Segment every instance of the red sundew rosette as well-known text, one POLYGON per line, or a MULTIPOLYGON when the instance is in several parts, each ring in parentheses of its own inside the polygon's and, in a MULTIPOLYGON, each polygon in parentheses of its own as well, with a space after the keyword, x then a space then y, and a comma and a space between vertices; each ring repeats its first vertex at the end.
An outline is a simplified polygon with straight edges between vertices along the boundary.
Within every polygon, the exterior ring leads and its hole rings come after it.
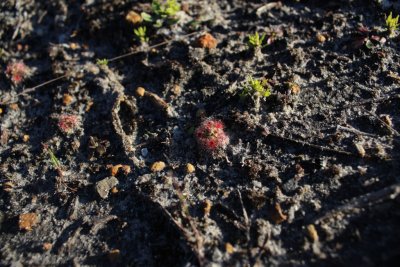
POLYGON ((22 82, 31 75, 31 71, 28 66, 27 66, 21 61, 17 61, 15 62, 10 62, 7 66, 5 73, 8 78, 16 85, 20 84, 22 82))
POLYGON ((58 120, 58 126, 61 131, 66 134, 72 134, 78 127, 80 123, 80 120, 78 116, 74 115, 67 114, 63 114, 62 116, 61 114, 58 120))
POLYGON ((202 122, 200 126, 196 129, 195 134, 196 139, 200 147, 208 152, 213 153, 225 149, 229 142, 229 138, 226 134, 224 130, 224 124, 219 120, 210 119, 202 122))

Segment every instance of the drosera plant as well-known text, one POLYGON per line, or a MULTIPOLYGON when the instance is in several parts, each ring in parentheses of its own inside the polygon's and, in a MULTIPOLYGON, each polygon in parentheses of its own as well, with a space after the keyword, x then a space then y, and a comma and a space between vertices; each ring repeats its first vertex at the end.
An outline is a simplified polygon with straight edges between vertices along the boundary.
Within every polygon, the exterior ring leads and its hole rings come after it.
POLYGON ((400 25, 399 21, 400 15, 397 15, 397 17, 393 17, 393 15, 391 11, 389 15, 389 16, 386 17, 386 28, 389 34, 389 37, 394 37, 397 30, 398 32, 400 25))
POLYGON ((30 68, 22 61, 13 61, 15 62, 10 62, 7 66, 5 73, 6 75, 11 81, 14 85, 18 85, 20 84, 29 77, 31 76, 32 72, 30 68))
POLYGON ((136 29, 134 29, 134 33, 136 37, 140 40, 141 43, 148 43, 149 39, 146 35, 147 30, 146 26, 141 26, 136 29))
POLYGON ((157 0, 153 0, 151 7, 152 9, 152 14, 149 14, 145 12, 142 12, 141 15, 144 21, 148 22, 153 23, 154 27, 158 28, 160 27, 166 22, 169 24, 173 24, 177 22, 178 20, 176 17, 176 13, 181 10, 181 6, 178 2, 177 0, 165 0, 161 1, 157 0))
POLYGON ((212 118, 210 118, 203 121, 196 129, 194 133, 197 142, 201 149, 213 155, 217 155, 221 153, 225 149, 229 143, 229 136, 225 133, 224 129, 225 127, 222 121, 212 118))
POLYGON ((57 125, 61 132, 68 135, 73 133, 79 128, 81 124, 81 120, 80 119, 77 115, 69 114, 62 114, 58 116, 58 121, 57 125))

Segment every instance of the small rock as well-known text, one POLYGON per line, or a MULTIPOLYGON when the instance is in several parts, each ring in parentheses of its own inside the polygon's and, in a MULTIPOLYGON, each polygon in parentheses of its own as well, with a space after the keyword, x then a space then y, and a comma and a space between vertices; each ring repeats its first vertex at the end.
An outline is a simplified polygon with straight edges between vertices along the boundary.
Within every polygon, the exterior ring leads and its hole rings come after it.
POLYGON ((172 89, 172 93, 177 96, 179 96, 181 93, 181 88, 180 86, 176 84, 177 85, 174 85, 172 89))
POLYGON ((166 166, 166 164, 162 161, 156 161, 158 162, 154 162, 151 167, 151 171, 154 172, 159 172, 163 170, 166 166))
POLYGON ((5 192, 9 192, 13 191, 13 189, 15 186, 11 181, 7 181, 3 183, 3 189, 5 192))
POLYGON ((287 220, 287 215, 283 214, 281 207, 279 203, 276 203, 274 206, 274 211, 271 216, 272 221, 276 224, 279 224, 286 220, 287 220))
POLYGON ((141 150, 141 154, 143 157, 147 157, 148 153, 148 149, 146 148, 142 148, 141 150))
POLYGON ((70 105, 73 101, 73 97, 69 94, 64 94, 63 97, 63 104, 66 106, 70 105))
POLYGON ((142 22, 143 19, 141 15, 134 11, 130 11, 126 16, 125 19, 129 22, 134 23, 132 24, 137 24, 141 22, 142 22))
POLYGON ((129 175, 127 174, 131 173, 131 167, 128 165, 122 165, 122 169, 125 175, 129 175))
POLYGON ((114 187, 111 189, 111 193, 114 194, 118 193, 119 191, 117 187, 114 187))
POLYGON ((19 107, 17 103, 11 103, 9 106, 10 109, 15 111, 19 109, 19 107))
POLYGON ((38 223, 38 218, 36 213, 27 213, 23 214, 20 214, 19 217, 19 228, 20 230, 31 231, 34 226, 38 223))
POLYGON ((235 250, 232 244, 228 242, 225 244, 226 253, 227 252, 228 254, 232 254, 234 251, 235 250))
POLYGON ((385 123, 387 125, 391 127, 393 126, 393 123, 391 117, 388 115, 382 115, 381 118, 385 123))
POLYGON ((287 84, 289 85, 288 86, 291 93, 295 95, 299 94, 301 90, 299 85, 297 83, 291 82, 287 84))
POLYGON ((195 172, 195 167, 190 163, 189 162, 186 166, 186 171, 187 173, 191 173, 195 172))
POLYGON ((72 50, 78 50, 76 49, 80 48, 79 44, 73 42, 69 44, 69 45, 72 50))
POLYGON ((198 38, 197 43, 198 46, 204 48, 212 49, 217 47, 217 41, 211 34, 207 33, 198 38))
POLYGON ((324 43, 326 41, 326 37, 323 35, 319 33, 317 34, 316 35, 316 40, 320 43, 324 43))
POLYGON ((204 202, 204 216, 209 216, 212 206, 212 202, 208 199, 207 198, 204 202))
POLYGON ((25 143, 29 141, 30 137, 30 136, 25 134, 25 136, 24 134, 22 140, 23 138, 23 142, 25 142, 25 143))
POLYGON ((111 176, 116 176, 119 170, 122 166, 121 164, 116 164, 118 165, 111 165, 109 169, 110 171, 111 176))
POLYGON ((97 192, 101 198, 105 199, 108 197, 109 191, 119 183, 117 178, 113 177, 108 177, 96 183, 95 188, 97 192))
POLYGON ((355 146, 357 150, 359 155, 361 156, 359 157, 365 157, 366 153, 366 152, 362 144, 360 143, 355 143, 355 146))
POLYGON ((52 248, 52 244, 48 242, 44 242, 42 247, 43 251, 48 251, 52 248))
POLYGON ((307 226, 307 233, 310 238, 313 242, 317 242, 319 239, 319 237, 315 227, 313 224, 311 224, 307 226))
POLYGON ((136 93, 139 97, 143 97, 146 91, 145 88, 141 87, 137 87, 136 92, 136 93))

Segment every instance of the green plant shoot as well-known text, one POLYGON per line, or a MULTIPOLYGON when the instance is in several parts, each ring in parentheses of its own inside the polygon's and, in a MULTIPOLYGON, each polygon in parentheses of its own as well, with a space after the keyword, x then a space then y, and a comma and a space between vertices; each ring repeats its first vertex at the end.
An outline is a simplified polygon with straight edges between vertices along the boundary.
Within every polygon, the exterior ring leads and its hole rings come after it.
POLYGON ((181 10, 181 8, 180 4, 175 0, 168 0, 161 2, 157 0, 152 1, 152 14, 149 14, 145 12, 142 12, 141 15, 144 21, 152 23, 154 27, 159 28, 166 22, 169 24, 173 24, 177 22, 179 20, 175 18, 176 13, 181 10))
POLYGON ((47 150, 46 148, 48 155, 49 153, 50 161, 54 169, 60 169, 62 165, 61 164, 60 162, 51 149, 48 148, 47 150))
POLYGON ((102 66, 107 66, 109 62, 107 59, 97 59, 96 62, 97 65, 102 66))
POLYGON ((150 40, 149 39, 146 35, 146 32, 147 30, 145 26, 142 26, 136 29, 134 29, 134 33, 142 43, 146 43, 150 40))
POLYGON ((258 32, 253 33, 255 34, 250 34, 248 37, 248 43, 250 47, 257 48, 261 48, 267 45, 267 44, 262 45, 266 36, 265 34, 264 34, 260 36, 258 32))
POLYGON ((152 10, 154 14, 162 18, 170 18, 174 16, 180 9, 181 8, 179 3, 175 0, 167 0, 162 3, 161 4, 158 0, 154 0, 152 3, 152 10))
POLYGON ((386 27, 389 32, 389 35, 392 36, 393 36, 394 32, 398 30, 400 25, 399 20, 399 14, 398 16, 394 18, 392 14, 392 12, 391 11, 389 15, 386 19, 386 27))
POLYGON ((241 96, 246 96, 255 93, 265 98, 269 97, 271 94, 271 89, 269 84, 268 83, 267 79, 255 79, 251 76, 249 76, 246 81, 246 84, 241 94, 241 96))

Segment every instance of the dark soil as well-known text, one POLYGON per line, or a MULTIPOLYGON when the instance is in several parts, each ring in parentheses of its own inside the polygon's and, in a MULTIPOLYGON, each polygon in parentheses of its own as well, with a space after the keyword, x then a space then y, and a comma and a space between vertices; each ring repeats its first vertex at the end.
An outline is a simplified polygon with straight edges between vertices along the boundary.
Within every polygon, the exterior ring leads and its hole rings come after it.
POLYGON ((104 265, 131 266, 393 266, 400 261, 400 152, 400 32, 389 38, 385 28, 385 14, 400 12, 390 1, 345 0, 339 1, 271 1, 217 0, 183 1, 178 23, 157 28, 147 23, 149 46, 168 41, 155 49, 139 42, 132 31, 136 26, 124 19, 130 10, 151 12, 149 1, 115 0, 2 0, 0 4, 0 88, 1 92, 0 177, 0 266, 104 265), (223 121, 230 142, 226 149, 213 154, 198 146, 193 132, 207 117, 223 121), (240 97, 248 76, 269 79, 272 95, 257 104, 257 96, 240 97), (5 73, 8 63, 21 59, 32 71, 30 78, 15 86, 5 73), (255 31, 266 34, 269 44, 256 54, 247 46, 247 36, 255 31), (64 133, 58 124, 64 114, 75 116, 80 121, 70 133, 64 133), (218 47, 211 49, 198 47, 197 38, 206 31, 217 39, 218 47), (28 226, 22 225, 23 214, 33 213, 37 221, 28 226), (108 65, 95 64, 98 57, 111 59, 127 53, 132 55, 109 61, 108 65), (156 161, 164 162, 166 167, 160 171, 151 170, 156 161), (115 175, 116 179, 111 177, 110 166, 123 165, 115 175), (148 93, 141 97, 136 94, 136 87, 144 87, 148 93), (196 168, 192 174, 185 169, 188 162, 196 168), (42 83, 58 77, 62 78, 39 87, 42 83))

